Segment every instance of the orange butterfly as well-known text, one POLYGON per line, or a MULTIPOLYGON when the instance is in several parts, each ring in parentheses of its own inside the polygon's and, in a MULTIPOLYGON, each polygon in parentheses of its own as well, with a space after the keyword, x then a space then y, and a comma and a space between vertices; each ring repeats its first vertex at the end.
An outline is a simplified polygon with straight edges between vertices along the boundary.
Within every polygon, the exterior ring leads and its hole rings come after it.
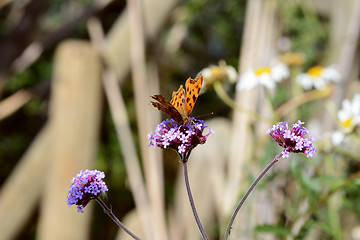
POLYGON ((177 92, 174 91, 172 94, 172 98, 170 102, 161 95, 154 95, 150 97, 157 102, 151 101, 153 106, 166 113, 173 119, 180 124, 183 124, 191 122, 189 118, 200 92, 202 85, 203 81, 203 77, 201 74, 195 79, 188 78, 185 84, 186 92, 181 84, 177 92))

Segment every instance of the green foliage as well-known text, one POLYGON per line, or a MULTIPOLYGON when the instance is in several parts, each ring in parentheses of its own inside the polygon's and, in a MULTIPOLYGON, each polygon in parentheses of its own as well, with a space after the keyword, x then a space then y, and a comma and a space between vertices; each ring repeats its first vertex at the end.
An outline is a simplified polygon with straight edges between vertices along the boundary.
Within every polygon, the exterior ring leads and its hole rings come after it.
POLYGON ((255 227, 254 231, 257 233, 270 233, 276 236, 279 236, 284 237, 289 235, 291 231, 292 230, 282 225, 259 225, 255 227))
POLYGON ((233 0, 223 1, 211 0, 207 1, 199 0, 195 1, 187 1, 184 5, 185 12, 184 14, 183 21, 189 31, 183 44, 183 48, 181 53, 183 58, 195 62, 187 62, 189 68, 193 68, 189 71, 197 71, 204 67, 215 63, 220 59, 224 59, 231 64, 236 66, 238 61, 240 43, 242 32, 242 27, 244 20, 244 13, 246 1, 239 1, 233 0))
POLYGON ((319 182, 319 180, 313 177, 310 177, 305 171, 306 168, 303 161, 294 161, 292 165, 291 166, 291 171, 297 182, 301 188, 301 193, 305 194, 305 195, 310 201, 313 205, 318 200, 322 190, 322 186, 319 182))
POLYGON ((302 52, 306 55, 307 61, 306 68, 322 61, 327 56, 323 53, 328 50, 328 23, 327 19, 323 18, 316 13, 315 10, 308 6, 306 2, 300 2, 283 0, 279 0, 282 7, 282 13, 284 21, 284 26, 286 30, 285 34, 289 37, 292 43, 292 51, 302 52))
POLYGON ((291 95, 291 91, 289 91, 289 86, 287 85, 283 86, 279 86, 276 91, 276 94, 274 94, 273 99, 274 106, 278 106, 284 103, 289 99, 290 99, 291 95))
POLYGON ((359 220, 360 218, 360 205, 358 204, 360 201, 360 194, 359 190, 360 186, 360 179, 357 179, 345 187, 344 188, 344 209, 345 209, 352 212, 356 215, 359 220))
POLYGON ((123 188, 125 184, 126 178, 126 171, 122 155, 123 154, 120 148, 119 142, 116 133, 115 128, 113 124, 111 116, 109 111, 106 112, 104 119, 104 128, 101 132, 102 134, 99 149, 97 156, 96 167, 105 171, 107 176, 107 180, 111 186, 115 189, 123 188))
POLYGON ((340 239, 335 236, 332 228, 332 224, 330 222, 331 218, 327 218, 317 221, 310 221, 309 224, 309 228, 311 225, 311 228, 318 228, 322 230, 324 234, 325 236, 325 234, 333 238, 330 239, 340 239))
POLYGON ((25 70, 24 71, 13 75, 10 79, 6 86, 6 90, 10 92, 14 92, 20 89, 33 86, 37 84, 38 83, 50 78, 52 71, 52 62, 45 58, 42 58, 32 66, 32 67, 25 70))

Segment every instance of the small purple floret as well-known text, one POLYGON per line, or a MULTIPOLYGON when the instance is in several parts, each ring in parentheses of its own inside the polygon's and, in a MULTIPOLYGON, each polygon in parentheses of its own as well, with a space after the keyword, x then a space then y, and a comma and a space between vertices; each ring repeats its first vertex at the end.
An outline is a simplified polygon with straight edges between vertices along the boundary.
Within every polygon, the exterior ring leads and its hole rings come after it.
POLYGON ((281 122, 274 124, 272 128, 266 131, 266 133, 271 135, 275 141, 277 141, 280 146, 284 147, 284 150, 282 152, 282 157, 289 157, 289 152, 297 153, 301 152, 306 154, 308 158, 314 156, 316 152, 316 148, 311 143, 316 140, 311 136, 310 136, 309 132, 306 128, 301 125, 305 124, 299 120, 297 122, 291 125, 292 129, 289 129, 288 122, 290 121, 281 122), (303 137, 307 134, 308 138, 303 137))
POLYGON ((84 170, 86 171, 81 170, 71 181, 71 185, 67 197, 67 202, 69 206, 73 205, 77 205, 78 211, 83 213, 83 209, 89 202, 89 201, 108 191, 108 189, 105 183, 102 179, 105 178, 105 174, 103 172, 96 170, 84 170))
POLYGON ((202 120, 198 120, 194 118, 190 118, 191 121, 189 123, 181 125, 174 120, 170 119, 165 120, 158 125, 155 130, 155 134, 148 134, 148 138, 150 142, 149 146, 164 148, 171 148, 175 150, 182 156, 187 153, 188 153, 199 144, 204 144, 206 141, 208 136, 215 132, 209 128, 209 132, 205 135, 202 134, 206 127, 207 129, 206 122, 202 120))

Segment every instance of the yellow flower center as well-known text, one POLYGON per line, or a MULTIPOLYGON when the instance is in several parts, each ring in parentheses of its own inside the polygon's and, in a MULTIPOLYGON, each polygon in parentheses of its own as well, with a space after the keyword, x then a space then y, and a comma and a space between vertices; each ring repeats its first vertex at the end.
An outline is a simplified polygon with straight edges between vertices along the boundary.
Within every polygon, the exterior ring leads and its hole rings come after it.
POLYGON ((351 118, 349 118, 345 121, 340 122, 340 125, 345 129, 351 129, 353 125, 352 122, 353 119, 351 118))
POLYGON ((256 76, 260 76, 264 74, 271 74, 271 68, 269 67, 262 67, 255 70, 255 72, 256 76))
POLYGON ((324 69, 324 68, 320 66, 316 66, 311 68, 307 71, 307 74, 311 76, 312 77, 319 77, 321 76, 324 69))

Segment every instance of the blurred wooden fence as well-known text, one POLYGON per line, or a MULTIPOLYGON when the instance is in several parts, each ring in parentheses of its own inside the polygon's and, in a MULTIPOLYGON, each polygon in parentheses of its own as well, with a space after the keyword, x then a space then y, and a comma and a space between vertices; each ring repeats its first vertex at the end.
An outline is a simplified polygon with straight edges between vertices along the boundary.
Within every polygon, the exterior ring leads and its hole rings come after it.
MULTIPOLYGON (((100 42, 101 48, 92 46, 90 42, 73 40, 64 41, 57 47, 53 75, 51 105, 48 123, 40 132, 0 191, 0 239, 13 239, 24 225, 36 207, 41 206, 36 239, 89 239, 90 205, 82 215, 66 205, 66 196, 72 177, 81 169, 92 168, 97 147, 101 109, 103 72, 111 79, 104 83, 106 93, 117 129, 120 142, 125 142, 124 136, 129 136, 128 120, 124 109, 119 113, 115 106, 123 106, 115 82, 116 77, 122 83, 131 67, 133 72, 137 70, 134 64, 136 55, 130 47, 136 35, 129 33, 135 26, 128 18, 136 16, 143 18, 144 26, 138 25, 140 33, 147 38, 154 38, 170 12, 179 1, 175 0, 164 1, 160 4, 154 0, 148 0, 135 10, 135 16, 127 11, 122 14, 108 35, 100 42)), ((223 224, 228 217, 242 190, 249 185, 247 178, 253 150, 252 140, 257 136, 251 130, 252 121, 246 114, 235 112, 232 123, 221 118, 212 123, 218 129, 220 138, 209 144, 214 151, 212 155, 205 151, 194 154, 198 161, 194 161, 190 173, 190 178, 197 176, 194 185, 195 201, 199 200, 199 214, 205 218, 205 225, 212 226, 215 217, 223 224), (212 179, 213 189, 205 188, 209 183, 206 179, 212 179), (224 145, 227 140, 232 144, 224 145)), ((146 180, 147 186, 142 185, 142 197, 133 192, 137 209, 146 209, 147 215, 139 211, 129 227, 137 230, 148 239, 164 240, 169 239, 195 239, 200 237, 193 221, 191 213, 184 209, 184 189, 179 179, 175 201, 169 211, 165 214, 161 158, 142 142, 141 157, 145 160, 144 167, 145 177, 141 176, 140 165, 131 165, 129 171, 138 172, 134 180, 129 179, 134 190, 146 180), (148 222, 148 230, 140 220, 148 222)), ((277 7, 275 1, 253 0, 248 2, 245 29, 240 60, 240 72, 267 63, 275 55, 273 51, 280 29, 276 22, 277 7)), ((339 44, 339 50, 334 56, 334 61, 339 63, 343 76, 350 76, 351 65, 354 61, 359 33, 360 0, 347 0, 342 3, 352 10, 348 20, 350 24, 341 23, 342 29, 337 23, 344 20, 337 16, 337 5, 327 7, 328 15, 332 17, 334 27, 343 40, 336 40, 333 44, 339 44)), ((265 214, 259 214, 259 209, 250 206, 242 211, 253 217, 248 221, 240 216, 231 234, 251 239, 252 226, 261 223, 271 223, 276 221, 272 210, 265 214)), ((154 125, 153 116, 147 112, 147 96, 154 92, 136 82, 138 99, 137 106, 138 115, 145 114, 147 120, 138 128, 143 142, 144 137, 154 125)), ((266 114, 269 106, 262 106, 264 96, 260 89, 255 89, 246 93, 236 93, 236 102, 255 112, 259 111, 266 114)), ((152 86, 158 86, 156 77, 150 78, 144 65, 140 76, 133 75, 133 79, 152 86), (155 83, 151 84, 145 79, 152 79, 155 83)), ((273 202, 264 190, 253 203, 259 205, 267 199, 266 209, 272 209, 273 202)), ((140 164, 135 152, 124 157, 129 163, 133 160, 140 164)), ((349 84, 345 81, 342 91, 349 91, 349 84)), ((119 234, 119 239, 126 239, 123 235, 119 234)), ((267 125, 262 125, 259 129, 265 129, 267 125)), ((222 231, 226 225, 220 225, 222 231)))

